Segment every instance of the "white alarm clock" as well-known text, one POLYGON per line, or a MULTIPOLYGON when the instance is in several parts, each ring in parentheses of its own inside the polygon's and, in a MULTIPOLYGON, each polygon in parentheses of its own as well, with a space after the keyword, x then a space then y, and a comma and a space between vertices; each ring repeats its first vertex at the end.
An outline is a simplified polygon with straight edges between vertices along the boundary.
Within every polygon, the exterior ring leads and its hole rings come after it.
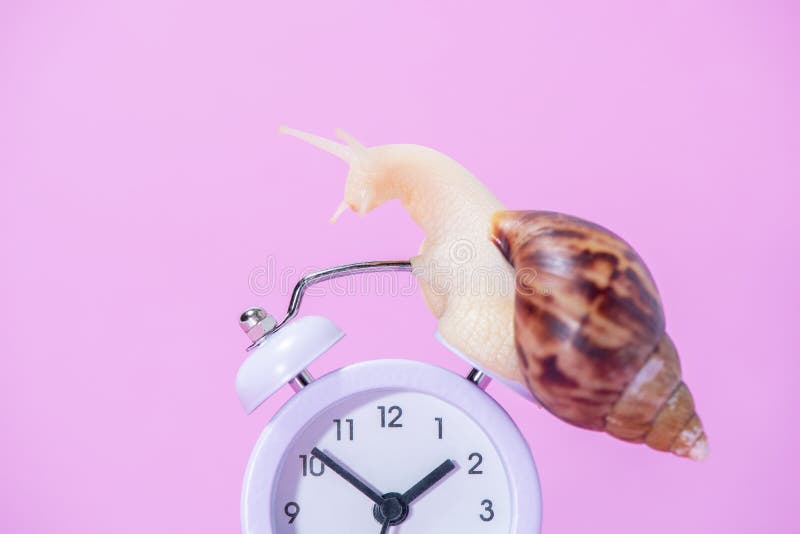
POLYGON ((402 359, 380 359, 347 366, 315 380, 305 368, 343 337, 343 332, 329 319, 313 316, 295 319, 306 286, 344 275, 383 270, 410 270, 409 262, 367 262, 328 269, 305 277, 296 285, 286 318, 279 324, 260 308, 249 308, 239 320, 253 343, 237 376, 236 389, 244 408, 250 413, 287 383, 297 392, 266 425, 252 452, 244 479, 241 509, 243 534, 535 534, 541 530, 541 497, 537 470, 525 439, 503 408, 484 391, 491 376, 475 366, 466 378, 434 365, 402 359))

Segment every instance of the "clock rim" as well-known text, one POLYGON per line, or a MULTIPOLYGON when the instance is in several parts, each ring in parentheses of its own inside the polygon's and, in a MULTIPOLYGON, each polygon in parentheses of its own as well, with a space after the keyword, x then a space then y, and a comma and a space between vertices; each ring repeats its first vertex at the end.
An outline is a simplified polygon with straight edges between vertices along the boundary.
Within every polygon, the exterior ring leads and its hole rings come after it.
POLYGON ((244 477, 241 502, 241 524, 243 534, 274 534, 273 525, 272 495, 287 447, 316 415, 347 397, 379 389, 410 391, 431 395, 460 409, 484 431, 496 449, 507 475, 512 501, 512 533, 539 533, 541 524, 541 494, 538 473, 527 441, 506 411, 495 399, 462 376, 447 369, 419 361, 390 358, 360 362, 333 371, 316 380, 298 392, 285 403, 265 426, 252 451, 244 477))

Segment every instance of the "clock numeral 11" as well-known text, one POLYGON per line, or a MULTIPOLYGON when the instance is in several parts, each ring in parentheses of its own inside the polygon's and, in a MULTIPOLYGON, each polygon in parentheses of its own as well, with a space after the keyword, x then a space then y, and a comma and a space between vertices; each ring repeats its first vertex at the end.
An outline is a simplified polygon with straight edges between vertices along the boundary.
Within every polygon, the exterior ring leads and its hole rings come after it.
MULTIPOLYGON (((344 422, 349 428, 349 442, 354 440, 354 419, 345 419, 344 422)), ((337 441, 342 441, 342 427, 343 427, 341 419, 334 419, 333 422, 335 423, 336 427, 337 441)))

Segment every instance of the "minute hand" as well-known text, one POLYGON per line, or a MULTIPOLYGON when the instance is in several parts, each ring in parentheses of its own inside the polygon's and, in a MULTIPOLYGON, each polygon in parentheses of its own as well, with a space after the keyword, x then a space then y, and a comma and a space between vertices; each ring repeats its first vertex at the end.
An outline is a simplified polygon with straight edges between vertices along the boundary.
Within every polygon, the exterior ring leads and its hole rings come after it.
POLYGON ((457 467, 452 461, 448 459, 418 482, 402 495, 403 501, 408 505, 428 490, 449 473, 457 467))
POLYGON ((312 449, 311 454, 318 459, 348 482, 378 505, 383 505, 384 501, 383 497, 370 487, 354 475, 348 471, 338 463, 316 447, 312 449))

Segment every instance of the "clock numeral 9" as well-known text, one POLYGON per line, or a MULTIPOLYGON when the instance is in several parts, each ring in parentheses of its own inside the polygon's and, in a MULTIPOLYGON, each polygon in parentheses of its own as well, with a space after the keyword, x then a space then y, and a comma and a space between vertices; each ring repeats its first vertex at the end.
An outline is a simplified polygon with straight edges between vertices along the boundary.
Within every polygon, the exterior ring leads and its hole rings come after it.
POLYGON ((306 477, 310 474, 311 476, 318 477, 322 476, 325 471, 325 466, 317 457, 311 456, 309 460, 308 455, 298 455, 302 463, 302 476, 306 477))
POLYGON ((300 510, 299 505, 295 502, 288 502, 284 509, 285 514, 289 517, 288 524, 292 524, 296 519, 299 514, 300 510))
MULTIPOLYGON (((342 419, 334 419, 333 421, 336 426, 337 442, 342 440, 342 419)), ((354 419, 345 419, 344 421, 349 427, 349 442, 354 440, 354 419)))
POLYGON ((468 461, 475 461, 474 465, 470 469, 467 474, 474 475, 478 475, 483 474, 483 470, 477 468, 482 464, 483 459, 481 453, 474 452, 469 455, 468 461))
POLYGON ((398 406, 392 406, 387 409, 386 406, 378 406, 378 409, 381 413, 381 428, 385 428, 388 426, 390 428, 398 428, 403 427, 403 424, 398 422, 402 415, 402 409, 398 406), (387 413, 390 416, 394 415, 394 417, 389 421, 387 426, 387 413))
POLYGON ((495 518, 495 513, 493 509, 493 505, 492 501, 488 499, 484 499, 480 504, 484 507, 484 511, 479 516, 482 521, 487 522, 491 521, 495 518))

